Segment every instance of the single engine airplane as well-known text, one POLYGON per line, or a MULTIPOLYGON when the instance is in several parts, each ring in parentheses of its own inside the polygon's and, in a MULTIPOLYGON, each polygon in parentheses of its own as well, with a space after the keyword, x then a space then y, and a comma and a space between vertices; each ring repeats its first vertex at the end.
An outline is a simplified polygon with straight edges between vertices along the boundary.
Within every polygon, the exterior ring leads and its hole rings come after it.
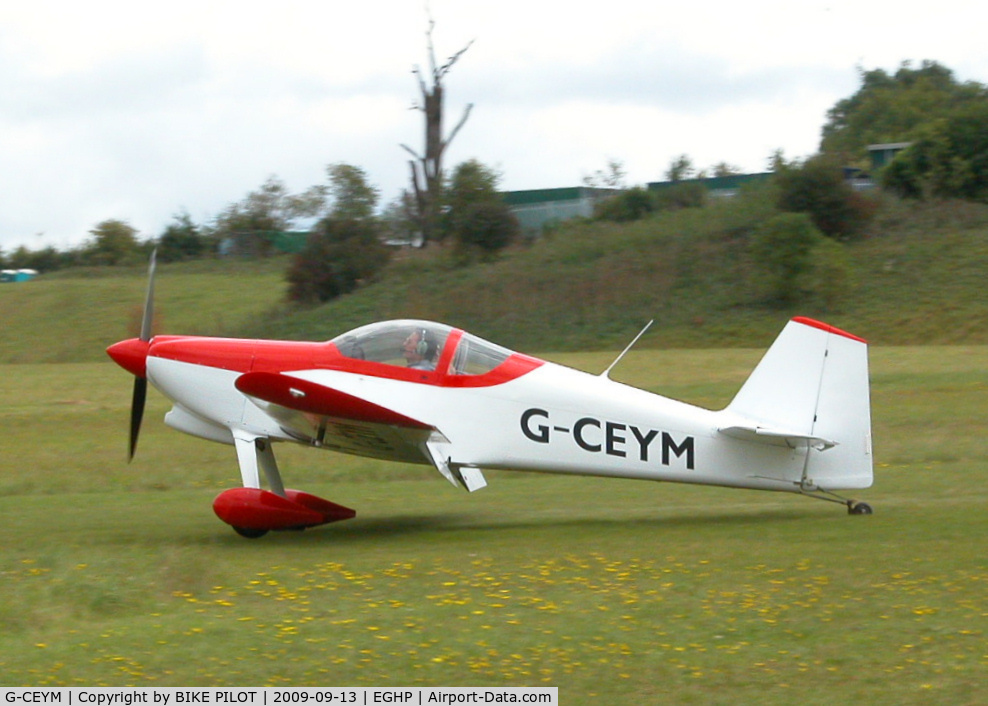
POLYGON ((839 496, 835 491, 870 488, 873 478, 867 345, 864 340, 827 324, 804 317, 791 319, 725 410, 710 411, 612 381, 609 369, 596 376, 506 349, 457 328, 427 321, 401 320, 372 323, 323 342, 268 341, 151 334, 155 263, 152 255, 141 335, 109 346, 109 357, 135 376, 129 451, 134 456, 149 382, 174 403, 164 422, 176 430, 235 447, 243 486, 223 491, 213 503, 215 514, 244 537, 259 537, 271 530, 302 529, 356 516, 353 509, 284 486, 274 453, 274 442, 289 442, 356 455, 434 466, 450 483, 472 492, 486 486, 483 469, 549 472, 793 492, 844 504, 850 514, 872 514, 869 505, 839 496))

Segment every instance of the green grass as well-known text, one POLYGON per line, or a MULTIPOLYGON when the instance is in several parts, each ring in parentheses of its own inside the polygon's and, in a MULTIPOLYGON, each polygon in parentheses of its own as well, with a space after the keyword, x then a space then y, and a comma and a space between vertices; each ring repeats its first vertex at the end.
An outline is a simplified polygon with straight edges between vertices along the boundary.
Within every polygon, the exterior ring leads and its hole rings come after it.
MULTIPOLYGON (((4 542, 0 550, 0 681, 7 685, 558 685, 564 703, 829 704, 839 702, 980 704, 988 671, 984 624, 988 613, 988 565, 983 544, 988 525, 988 442, 983 434, 988 352, 985 346, 875 348, 872 359, 877 486, 861 495, 877 510, 871 517, 848 517, 842 507, 795 496, 610 480, 490 473, 490 487, 468 496, 426 469, 367 461, 283 446, 278 449, 287 482, 358 509, 357 519, 301 533, 275 533, 255 542, 239 538, 212 515, 209 505, 216 493, 239 482, 233 450, 173 433, 159 422, 166 404, 153 392, 137 457, 129 467, 123 460, 130 380, 110 364, 0 365, 4 451, 0 490, 4 542)), ((727 403, 762 351, 738 350, 634 352, 614 371, 619 379, 714 408, 727 403)), ((565 354, 556 359, 593 371, 605 368, 611 354, 565 354)))
MULTIPOLYGON (((0 362, 15 363, 96 361, 105 359, 104 349, 113 342, 139 333, 147 282, 147 267, 70 270, 40 277, 27 283, 0 285, 0 320, 4 323, 0 339, 0 362)), ((254 262, 232 261, 211 261, 159 266, 156 287, 155 332, 230 336, 283 300, 286 286, 283 275, 287 260, 281 259, 254 262)))
MULTIPOLYGON (((983 405, 988 384, 986 208, 969 205, 887 205, 868 239, 850 246, 859 284, 835 311, 811 302, 791 313, 759 305, 744 247, 745 230, 765 216, 760 204, 737 202, 625 226, 582 224, 490 264, 455 269, 433 253, 410 253, 392 264, 384 280, 326 306, 298 313, 282 308, 284 260, 162 265, 156 293, 159 332, 321 339, 375 319, 404 316, 440 319, 521 350, 621 348, 649 317, 657 325, 614 371, 616 379, 711 408, 725 406, 790 313, 817 316, 871 339, 877 486, 862 494, 878 514, 849 518, 841 507, 792 496, 623 481, 489 473, 490 487, 471 495, 456 491, 433 471, 282 446, 277 450, 288 483, 358 509, 357 519, 301 533, 272 534, 255 543, 239 538, 213 516, 209 504, 219 491, 240 484, 233 449, 178 435, 160 423, 168 403, 152 392, 136 461, 124 463, 131 379, 104 357, 106 345, 136 333, 147 279, 144 268, 70 271, 0 288, 0 422, 2 426, 0 586, 0 683, 12 685, 557 685, 566 703, 826 704, 852 699, 865 703, 980 703, 988 673, 985 537, 988 464, 983 405)), ((614 353, 565 353, 553 358, 598 373, 614 353)))

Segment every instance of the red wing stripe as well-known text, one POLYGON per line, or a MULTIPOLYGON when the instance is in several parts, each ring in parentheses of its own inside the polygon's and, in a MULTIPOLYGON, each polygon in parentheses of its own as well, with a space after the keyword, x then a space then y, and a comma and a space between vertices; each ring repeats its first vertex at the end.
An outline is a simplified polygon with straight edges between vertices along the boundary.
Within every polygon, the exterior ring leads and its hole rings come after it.
POLYGON ((421 429, 433 429, 431 426, 359 397, 312 382, 277 373, 257 372, 243 374, 236 381, 236 388, 245 394, 283 407, 317 415, 342 418, 357 421, 421 429))

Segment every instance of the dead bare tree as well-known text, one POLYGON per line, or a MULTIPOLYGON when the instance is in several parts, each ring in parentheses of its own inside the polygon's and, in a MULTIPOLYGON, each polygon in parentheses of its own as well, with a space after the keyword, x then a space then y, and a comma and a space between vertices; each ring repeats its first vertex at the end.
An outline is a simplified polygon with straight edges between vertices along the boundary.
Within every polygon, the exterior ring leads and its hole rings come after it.
POLYGON ((467 105, 461 118, 449 135, 443 139, 443 109, 444 91, 443 80, 453 66, 472 44, 473 40, 453 55, 441 66, 437 66, 432 35, 435 23, 430 16, 428 29, 426 33, 431 85, 427 84, 426 78, 418 64, 413 69, 413 74, 417 77, 422 98, 421 103, 414 103, 412 109, 423 111, 425 118, 425 154, 420 154, 405 144, 400 145, 415 158, 409 162, 416 212, 414 218, 421 231, 423 244, 438 238, 438 227, 443 179, 442 162, 444 152, 468 119, 473 104, 467 105))

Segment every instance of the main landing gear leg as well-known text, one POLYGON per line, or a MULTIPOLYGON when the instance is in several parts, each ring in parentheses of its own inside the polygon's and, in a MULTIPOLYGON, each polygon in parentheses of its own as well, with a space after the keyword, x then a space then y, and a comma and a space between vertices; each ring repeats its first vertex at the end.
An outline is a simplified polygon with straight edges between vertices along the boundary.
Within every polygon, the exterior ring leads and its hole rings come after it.
POLYGON ((259 538, 271 530, 297 530, 351 518, 356 514, 354 510, 306 493, 284 487, 269 438, 255 436, 235 429, 233 433, 244 486, 224 491, 214 500, 213 508, 218 517, 229 525, 240 535, 247 538, 259 538), (261 489, 260 476, 263 471, 269 490, 261 489))
POLYGON ((270 491, 285 498, 286 496, 286 491, 281 477, 270 441, 258 437, 255 441, 258 462, 265 475, 270 491))

